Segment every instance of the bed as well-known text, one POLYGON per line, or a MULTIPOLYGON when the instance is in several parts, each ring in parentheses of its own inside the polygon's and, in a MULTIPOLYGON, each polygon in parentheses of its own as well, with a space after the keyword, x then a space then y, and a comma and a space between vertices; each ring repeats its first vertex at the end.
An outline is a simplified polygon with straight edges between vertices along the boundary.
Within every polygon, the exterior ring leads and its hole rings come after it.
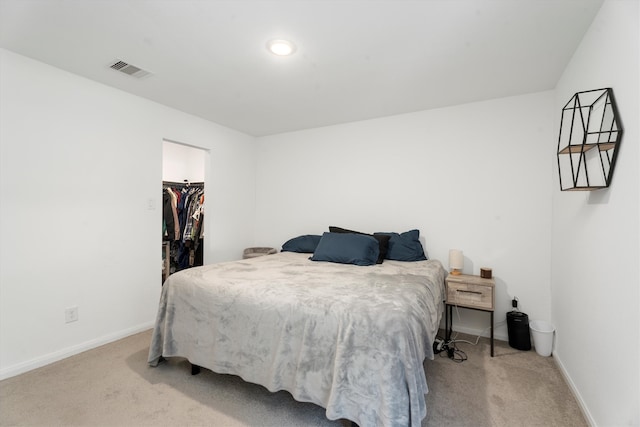
POLYGON ((440 262, 432 260, 409 262, 386 260, 381 264, 365 266, 311 260, 308 253, 281 252, 273 255, 208 265, 181 271, 169 277, 164 284, 148 358, 149 364, 154 367, 165 357, 184 357, 193 364, 219 373, 237 375, 249 382, 262 385, 272 392, 286 390, 298 401, 312 402, 325 408, 328 420, 348 419, 362 426, 419 426, 426 415, 425 395, 428 391, 423 365, 425 358, 433 358, 433 344, 443 312, 445 271, 440 262))

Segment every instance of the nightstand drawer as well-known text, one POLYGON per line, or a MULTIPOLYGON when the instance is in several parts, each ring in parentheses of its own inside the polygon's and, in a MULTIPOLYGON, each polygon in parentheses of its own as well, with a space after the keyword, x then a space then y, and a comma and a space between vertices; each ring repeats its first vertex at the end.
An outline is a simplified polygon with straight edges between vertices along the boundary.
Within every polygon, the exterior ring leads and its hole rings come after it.
POLYGON ((447 286, 447 304, 464 306, 481 309, 489 310, 493 310, 493 287, 476 284, 459 283, 448 281, 447 286))

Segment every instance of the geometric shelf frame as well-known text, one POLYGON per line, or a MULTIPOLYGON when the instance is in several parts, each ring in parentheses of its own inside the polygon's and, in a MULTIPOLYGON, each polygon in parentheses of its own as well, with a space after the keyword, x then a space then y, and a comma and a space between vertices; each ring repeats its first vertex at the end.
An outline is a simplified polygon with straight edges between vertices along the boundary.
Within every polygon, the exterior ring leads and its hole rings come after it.
POLYGON ((562 191, 588 191, 606 188, 610 185, 612 178, 623 131, 612 88, 605 88, 576 93, 563 108, 561 118, 557 152, 560 187, 562 191))

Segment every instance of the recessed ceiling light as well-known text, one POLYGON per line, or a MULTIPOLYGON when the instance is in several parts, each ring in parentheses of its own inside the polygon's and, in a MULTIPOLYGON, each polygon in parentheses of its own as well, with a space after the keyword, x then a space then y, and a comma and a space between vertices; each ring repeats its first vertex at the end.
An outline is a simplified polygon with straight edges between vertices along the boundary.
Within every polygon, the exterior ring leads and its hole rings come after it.
POLYGON ((281 56, 287 56, 292 54, 296 51, 296 47, 291 41, 280 39, 272 40, 267 43, 267 47, 270 52, 276 55, 281 56))

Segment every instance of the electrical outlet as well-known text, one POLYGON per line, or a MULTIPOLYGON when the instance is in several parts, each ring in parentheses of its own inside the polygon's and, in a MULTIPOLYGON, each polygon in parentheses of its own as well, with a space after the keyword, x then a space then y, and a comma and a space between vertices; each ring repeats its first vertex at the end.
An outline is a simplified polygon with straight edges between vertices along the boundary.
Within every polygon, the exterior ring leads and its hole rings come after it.
POLYGON ((65 310, 65 322, 68 323, 74 322, 78 320, 78 308, 79 307, 75 306, 74 307, 70 307, 66 309, 65 310))

